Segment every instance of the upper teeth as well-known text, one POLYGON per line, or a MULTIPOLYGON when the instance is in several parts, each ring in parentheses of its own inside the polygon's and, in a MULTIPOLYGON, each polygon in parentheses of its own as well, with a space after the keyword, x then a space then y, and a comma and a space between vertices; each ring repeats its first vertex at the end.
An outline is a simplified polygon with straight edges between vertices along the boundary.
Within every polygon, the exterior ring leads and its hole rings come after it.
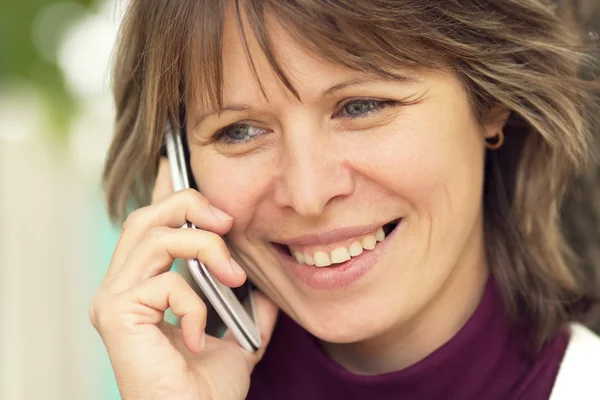
POLYGON ((353 257, 360 255, 365 250, 373 250, 377 243, 385 239, 385 233, 381 226, 374 234, 370 234, 354 241, 348 247, 344 246, 340 246, 329 252, 319 250, 312 252, 306 252, 291 248, 289 249, 296 259, 298 263, 303 264, 314 265, 318 267, 323 267, 344 262, 349 260, 353 257))

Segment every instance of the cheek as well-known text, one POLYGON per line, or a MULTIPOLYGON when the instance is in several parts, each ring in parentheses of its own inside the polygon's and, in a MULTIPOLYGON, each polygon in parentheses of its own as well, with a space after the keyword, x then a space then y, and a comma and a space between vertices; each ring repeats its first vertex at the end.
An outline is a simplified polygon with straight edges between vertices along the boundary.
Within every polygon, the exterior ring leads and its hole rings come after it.
POLYGON ((270 177, 265 173, 270 168, 264 168, 265 163, 264 154, 256 157, 248 157, 243 160, 235 158, 229 158, 204 154, 207 150, 193 150, 191 157, 191 163, 194 176, 200 192, 209 200, 211 204, 232 216, 235 222, 234 228, 244 227, 249 224, 258 205, 264 195, 270 177))
POLYGON ((409 115, 390 127, 359 144, 358 148, 370 148, 369 152, 357 151, 351 158, 355 169, 359 170, 372 181, 387 189, 390 194, 399 197, 420 217, 431 219, 460 215, 466 210, 472 210, 480 200, 480 195, 483 170, 483 151, 481 147, 478 127, 464 110, 448 110, 450 114, 454 111, 454 116, 438 112, 438 118, 431 118, 427 109, 423 109, 420 115, 409 115), (464 115, 463 119, 457 119, 456 115, 464 115))

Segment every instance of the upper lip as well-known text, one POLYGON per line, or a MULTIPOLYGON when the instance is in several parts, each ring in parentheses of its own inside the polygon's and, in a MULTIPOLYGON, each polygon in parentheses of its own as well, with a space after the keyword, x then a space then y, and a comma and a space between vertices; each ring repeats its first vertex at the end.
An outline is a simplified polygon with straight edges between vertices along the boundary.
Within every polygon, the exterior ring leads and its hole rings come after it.
POLYGON ((392 222, 397 222, 400 220, 393 220, 387 222, 356 226, 335 228, 327 231, 313 232, 280 240, 274 241, 276 243, 291 246, 326 245, 367 234, 373 233, 380 227, 392 222))

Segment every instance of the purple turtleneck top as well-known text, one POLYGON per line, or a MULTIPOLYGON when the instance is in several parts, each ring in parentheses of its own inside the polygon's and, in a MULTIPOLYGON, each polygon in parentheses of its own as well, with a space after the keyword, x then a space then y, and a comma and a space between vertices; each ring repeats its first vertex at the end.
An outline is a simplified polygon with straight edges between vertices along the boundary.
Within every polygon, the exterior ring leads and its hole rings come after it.
POLYGON ((514 326, 505 315, 494 282, 489 280, 479 305, 465 325, 453 338, 422 360, 402 370, 373 376, 356 375, 348 371, 327 356, 315 338, 285 314, 280 315, 270 343, 263 358, 254 370, 247 399, 252 400, 342 400, 385 400, 389 399, 430 400, 547 400, 552 390, 556 376, 568 342, 568 334, 565 330, 547 342, 543 349, 534 358, 529 346, 531 341, 527 332, 514 326))

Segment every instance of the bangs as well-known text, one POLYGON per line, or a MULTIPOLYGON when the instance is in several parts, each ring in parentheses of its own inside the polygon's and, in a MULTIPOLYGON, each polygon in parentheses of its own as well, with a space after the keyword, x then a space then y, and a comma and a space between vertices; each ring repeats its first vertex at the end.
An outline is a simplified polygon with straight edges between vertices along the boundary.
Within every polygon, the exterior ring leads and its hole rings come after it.
MULTIPOLYGON (((282 83, 296 98, 300 99, 298 92, 291 83, 274 50, 268 28, 276 22, 310 53, 325 61, 354 70, 399 80, 406 79, 401 69, 438 68, 448 66, 448 60, 424 38, 431 37, 431 32, 424 30, 428 25, 427 21, 419 21, 419 17, 437 18, 435 12, 423 8, 403 7, 388 1, 372 1, 367 6, 348 1, 327 1, 247 0, 214 0, 199 2, 194 23, 191 46, 182 65, 181 99, 187 104, 199 105, 203 109, 221 111, 223 107, 222 87, 223 83, 222 50, 226 8, 231 6, 231 11, 245 50, 245 54, 262 94, 266 95, 249 49, 248 40, 251 36, 255 39, 272 68, 282 83)), ((175 112, 177 108, 173 107, 170 112, 175 112)))

